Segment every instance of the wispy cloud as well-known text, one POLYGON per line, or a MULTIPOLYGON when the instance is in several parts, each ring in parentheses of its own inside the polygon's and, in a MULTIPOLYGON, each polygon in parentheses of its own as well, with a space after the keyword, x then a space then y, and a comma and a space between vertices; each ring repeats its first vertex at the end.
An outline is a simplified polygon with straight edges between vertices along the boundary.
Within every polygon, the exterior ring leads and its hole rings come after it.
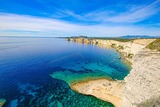
POLYGON ((96 22, 104 22, 106 18, 110 18, 111 17, 110 14, 114 11, 110 11, 102 10, 103 9, 98 10, 83 14, 77 14, 74 12, 70 10, 65 9, 63 10, 59 10, 56 12, 57 13, 53 15, 53 18, 57 18, 57 17, 59 18, 63 18, 67 17, 75 19, 80 21, 93 22, 91 21, 96 22))
MULTIPOLYGON (((159 7, 160 5, 158 5, 160 2, 160 0, 158 0, 149 5, 145 6, 144 5, 141 9, 132 11, 131 10, 129 11, 116 16, 108 18, 107 20, 106 18, 106 21, 117 22, 131 22, 129 23, 134 22, 138 22, 146 19, 151 16, 156 14, 156 13, 160 12, 160 7, 159 7)), ((136 6, 135 8, 137 8, 136 6)))
POLYGON ((92 22, 90 21, 105 23, 105 22, 108 23, 108 22, 113 23, 134 23, 142 21, 154 15, 159 13, 160 11, 160 0, 156 0, 156 1, 150 4, 146 5, 139 5, 129 6, 131 7, 127 9, 129 10, 119 13, 114 12, 114 10, 101 9, 93 11, 88 13, 82 14, 77 14, 74 12, 70 10, 59 10, 57 15, 61 16, 62 17, 70 17, 74 18, 78 20, 92 22))
POLYGON ((1 23, 0 29, 3 30, 7 29, 10 30, 10 29, 15 30, 20 30, 37 31, 50 31, 55 30, 60 31, 64 30, 62 31, 72 31, 72 27, 76 28, 78 27, 74 25, 74 26, 66 22, 52 19, 42 18, 36 17, 25 15, 8 14, 1 14, 0 17, 0 25, 1 23), (63 29, 64 28, 66 29, 63 29))
POLYGON ((31 35, 31 36, 35 35, 44 36, 73 36, 78 35, 97 36, 118 36, 132 34, 140 34, 145 35, 143 34, 154 35, 160 35, 160 28, 151 28, 146 27, 134 26, 129 25, 123 26, 118 25, 116 26, 111 26, 102 24, 94 25, 82 25, 71 23, 66 22, 64 21, 46 18, 36 17, 23 15, 0 13, 0 36, 9 35, 7 36, 23 35, 27 36, 31 35))

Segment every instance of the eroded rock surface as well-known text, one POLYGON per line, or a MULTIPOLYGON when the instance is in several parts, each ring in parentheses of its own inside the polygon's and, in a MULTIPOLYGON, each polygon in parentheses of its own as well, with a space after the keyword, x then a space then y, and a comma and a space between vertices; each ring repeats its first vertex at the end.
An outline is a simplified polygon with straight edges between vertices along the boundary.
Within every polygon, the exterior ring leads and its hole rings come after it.
POLYGON ((126 85, 125 85, 123 101, 123 107, 160 107, 160 52, 159 52, 148 50, 144 49, 146 50, 141 51, 135 55, 133 63, 132 69, 133 68, 130 72, 130 73, 125 79, 126 85))
POLYGON ((90 80, 76 83, 71 86, 73 90, 74 90, 80 93, 88 95, 92 95, 96 97, 105 101, 110 102, 116 106, 117 107, 122 107, 122 94, 124 87, 124 82, 120 81, 116 81, 107 79, 98 79, 96 80, 90 80))

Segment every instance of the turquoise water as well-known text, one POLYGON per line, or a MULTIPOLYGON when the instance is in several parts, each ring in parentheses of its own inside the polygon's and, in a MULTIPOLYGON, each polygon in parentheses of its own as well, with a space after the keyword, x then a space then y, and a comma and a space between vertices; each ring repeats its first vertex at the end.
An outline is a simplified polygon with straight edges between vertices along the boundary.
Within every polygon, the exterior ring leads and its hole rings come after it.
POLYGON ((124 64, 122 60, 117 58, 121 55, 111 48, 104 49, 93 45, 89 45, 79 44, 71 42, 65 41, 64 39, 50 38, 38 38, 4 37, 0 37, 0 94, 0 98, 5 98, 7 102, 5 103, 4 107, 113 107, 112 103, 105 102, 96 98, 92 96, 88 96, 80 94, 70 89, 69 85, 73 82, 88 78, 104 78, 104 77, 122 80, 128 74, 129 68, 124 64))

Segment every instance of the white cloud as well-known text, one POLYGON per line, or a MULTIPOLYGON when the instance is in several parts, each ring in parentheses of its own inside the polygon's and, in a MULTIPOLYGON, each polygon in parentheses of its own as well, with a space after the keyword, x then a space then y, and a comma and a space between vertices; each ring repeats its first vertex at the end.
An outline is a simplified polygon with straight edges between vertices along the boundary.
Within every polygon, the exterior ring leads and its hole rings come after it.
POLYGON ((108 22, 113 23, 134 23, 142 21, 158 13, 159 11, 160 13, 160 0, 156 0, 156 1, 148 5, 130 5, 128 6, 128 10, 126 11, 121 13, 117 13, 112 10, 110 10, 102 9, 90 12, 85 14, 80 14, 82 15, 77 14, 72 11, 68 10, 59 10, 57 15, 60 17, 72 17, 78 20, 85 21, 90 21, 88 22, 94 21, 92 22, 108 23, 108 22))
MULTIPOLYGON (((160 0, 158 0, 149 5, 145 6, 138 10, 133 9, 135 10, 133 11, 129 11, 125 13, 123 13, 119 15, 112 17, 111 17, 107 19, 106 20, 106 21, 117 22, 128 22, 126 23, 130 22, 128 23, 134 22, 138 22, 148 18, 149 17, 156 14, 156 13, 160 12, 160 7, 158 7, 158 5, 160 2, 160 0)), ((136 6, 135 8, 137 8, 136 6)))
MULTIPOLYGON (((29 16, 18 15, 12 14, 1 14, 0 17, 0 25, 1 23, 0 29, 3 30, 7 30, 5 29, 10 30, 10 29, 13 30, 21 30, 38 31, 50 31, 55 30, 59 31, 63 30, 64 31, 68 31, 72 30, 71 27, 73 27, 73 25, 70 24, 62 21, 51 19, 40 18, 29 16), (66 29, 63 29, 64 28, 66 29)), ((74 26, 76 28, 78 26, 74 26)))
POLYGON ((152 28, 136 26, 128 26, 130 25, 122 26, 115 26, 101 25, 103 24, 97 25, 80 25, 66 22, 59 20, 52 19, 46 18, 36 17, 23 15, 9 14, 0 13, 0 36, 16 36, 20 35, 27 36, 32 36, 36 35, 41 36, 73 36, 78 35, 97 36, 118 36, 131 34, 153 35, 160 35, 160 28, 152 28))

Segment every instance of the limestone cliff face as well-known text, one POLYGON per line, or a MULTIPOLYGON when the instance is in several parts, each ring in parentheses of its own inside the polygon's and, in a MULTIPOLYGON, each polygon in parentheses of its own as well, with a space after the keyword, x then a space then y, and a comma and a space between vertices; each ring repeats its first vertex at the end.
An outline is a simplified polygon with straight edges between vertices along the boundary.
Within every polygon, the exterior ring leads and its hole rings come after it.
POLYGON ((123 107, 160 107, 160 53, 154 51, 148 50, 145 49, 137 53, 134 58, 133 63, 132 69, 130 72, 130 73, 125 79, 126 84, 124 89, 123 102, 123 107))

